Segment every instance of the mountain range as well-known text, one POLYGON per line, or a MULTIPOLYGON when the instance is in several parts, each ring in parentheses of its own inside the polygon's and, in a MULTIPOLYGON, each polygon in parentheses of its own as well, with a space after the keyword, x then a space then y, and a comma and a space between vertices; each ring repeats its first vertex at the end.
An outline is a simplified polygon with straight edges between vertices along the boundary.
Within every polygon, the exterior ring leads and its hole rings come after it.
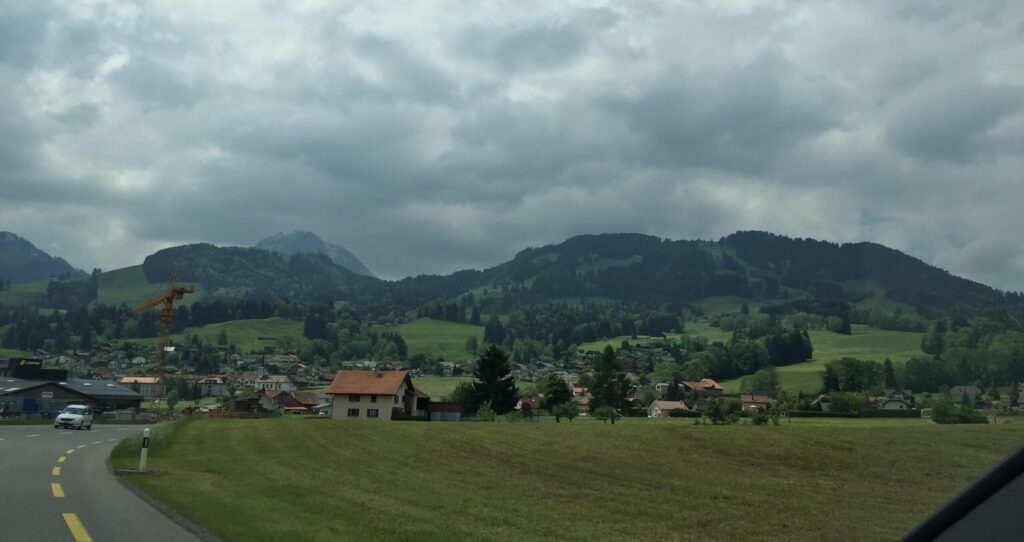
POLYGON ((83 276, 85 273, 75 268, 62 258, 52 256, 34 246, 31 242, 11 232, 0 231, 0 280, 8 280, 13 284, 29 283, 47 279, 53 276, 83 276))
MULTIPOLYGON (((284 298, 300 301, 346 301, 389 310, 411 310, 430 302, 449 303, 472 293, 477 303, 500 303, 503 307, 585 299, 634 303, 649 306, 699 306, 702 300, 722 296, 805 304, 807 299, 839 301, 848 305, 867 304, 895 312, 916 313, 927 318, 954 310, 980 311, 1004 300, 1002 291, 956 276, 899 251, 874 243, 834 243, 809 239, 796 239, 759 231, 738 232, 715 241, 663 239, 647 235, 625 233, 575 236, 561 243, 524 249, 508 262, 483 270, 465 270, 446 275, 422 275, 395 281, 378 280, 347 250, 327 243, 311 232, 272 235, 252 248, 191 244, 161 250, 145 258, 138 279, 142 285, 161 283, 172 270, 182 282, 196 282, 207 297, 230 299, 253 298, 284 298)), ((100 280, 102 301, 104 285, 117 285, 118 270, 100 280)))
POLYGON ((303 253, 322 254, 327 256, 332 262, 353 272, 360 275, 374 277, 373 273, 354 255, 344 247, 325 242, 313 232, 298 230, 287 234, 281 233, 268 237, 258 242, 255 247, 288 256, 303 253))

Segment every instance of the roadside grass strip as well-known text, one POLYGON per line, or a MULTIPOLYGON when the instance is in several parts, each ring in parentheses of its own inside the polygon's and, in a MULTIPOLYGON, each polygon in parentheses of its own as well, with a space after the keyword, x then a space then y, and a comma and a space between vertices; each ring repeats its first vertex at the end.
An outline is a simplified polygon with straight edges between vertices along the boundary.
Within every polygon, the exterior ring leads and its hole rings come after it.
POLYGON ((86 530, 76 513, 63 513, 62 515, 65 522, 75 541, 76 542, 92 542, 92 539, 86 530))

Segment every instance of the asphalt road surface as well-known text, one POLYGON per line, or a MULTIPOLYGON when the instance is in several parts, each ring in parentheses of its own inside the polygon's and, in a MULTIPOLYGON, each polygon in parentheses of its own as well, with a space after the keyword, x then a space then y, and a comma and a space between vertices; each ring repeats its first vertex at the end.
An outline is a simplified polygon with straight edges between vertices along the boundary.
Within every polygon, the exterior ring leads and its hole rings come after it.
POLYGON ((0 426, 0 539, 4 542, 96 541, 122 541, 197 542, 198 538, 162 514, 119 483, 106 467, 106 460, 116 442, 143 429, 141 425, 97 425, 91 430, 56 429, 51 425, 0 426))

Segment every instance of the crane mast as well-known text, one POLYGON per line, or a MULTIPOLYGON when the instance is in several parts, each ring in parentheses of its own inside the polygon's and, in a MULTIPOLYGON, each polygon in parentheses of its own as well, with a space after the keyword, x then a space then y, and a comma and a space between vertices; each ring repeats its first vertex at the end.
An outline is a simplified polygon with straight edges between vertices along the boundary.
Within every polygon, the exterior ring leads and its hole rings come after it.
POLYGON ((158 373, 162 373, 163 369, 166 350, 169 344, 169 338, 172 328, 174 313, 174 301, 182 299, 185 294, 194 293, 194 285, 178 286, 176 282, 176 273, 170 272, 168 279, 169 286, 167 290, 145 302, 132 308, 132 313, 138 313, 162 304, 159 332, 159 348, 156 360, 158 373))

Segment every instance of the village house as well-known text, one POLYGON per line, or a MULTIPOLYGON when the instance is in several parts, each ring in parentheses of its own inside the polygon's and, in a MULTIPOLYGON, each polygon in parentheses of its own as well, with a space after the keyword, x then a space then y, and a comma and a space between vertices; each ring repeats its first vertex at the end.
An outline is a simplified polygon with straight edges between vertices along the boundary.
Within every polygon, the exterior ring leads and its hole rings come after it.
POLYGON ((132 376, 125 376, 118 383, 141 394, 145 401, 152 401, 165 397, 165 385, 160 377, 132 376))
POLYGON ((198 381, 197 386, 198 393, 200 398, 215 397, 225 397, 228 393, 227 384, 224 378, 220 376, 207 376, 198 381))
POLYGON ((271 390, 282 391, 295 391, 297 387, 291 377, 287 375, 265 375, 260 377, 254 382, 253 387, 258 390, 265 391, 271 390))
POLYGON ((722 386, 712 379, 708 378, 704 378, 697 382, 684 381, 680 383, 682 391, 688 394, 692 394, 698 397, 718 397, 723 394, 723 390, 722 386))
POLYGON ((886 395, 875 398, 875 406, 880 409, 887 410, 908 410, 913 408, 914 404, 914 399, 911 390, 892 389, 886 390, 886 395))
POLYGON ((584 413, 588 411, 592 399, 592 395, 587 388, 575 386, 573 388, 573 399, 577 404, 582 412, 584 413))
POLYGON ((954 406, 958 407, 962 405, 966 405, 973 408, 977 408, 983 406, 981 399, 982 392, 977 386, 971 385, 960 385, 951 387, 949 393, 950 399, 954 406))
POLYGON ((776 407, 778 403, 777 399, 765 393, 752 393, 750 394, 740 394, 740 397, 744 410, 748 410, 755 409, 760 411, 764 411, 772 409, 776 407))
POLYGON ((688 407, 682 401, 675 401, 655 400, 648 406, 647 413, 647 417, 652 418, 665 418, 672 415, 688 411, 688 407))
POLYGON ((368 371, 342 370, 337 373, 326 393, 332 397, 332 419, 350 419, 389 420, 402 417, 426 417, 430 398, 415 388, 407 371, 368 371))

